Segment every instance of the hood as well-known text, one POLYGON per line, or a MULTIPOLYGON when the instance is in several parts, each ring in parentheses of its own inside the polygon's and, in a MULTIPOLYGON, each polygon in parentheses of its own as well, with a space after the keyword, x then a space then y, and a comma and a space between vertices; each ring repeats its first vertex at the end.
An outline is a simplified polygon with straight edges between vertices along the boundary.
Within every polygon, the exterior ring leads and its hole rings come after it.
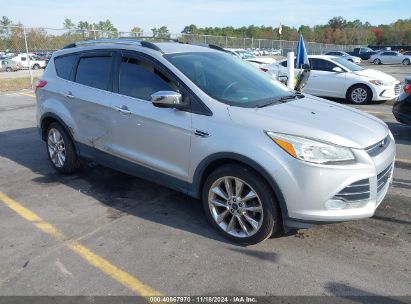
POLYGON ((257 57, 253 58, 248 58, 244 60, 248 61, 253 62, 261 64, 270 64, 274 62, 276 62, 277 61, 273 58, 267 57, 257 57))
POLYGON ((358 110, 329 101, 308 95, 304 98, 277 105, 268 106, 263 108, 251 108, 229 107, 230 115, 234 122, 254 128, 263 130, 283 133, 313 138, 347 147, 362 149, 372 145, 386 137, 388 133, 388 128, 385 123, 377 118, 358 110))
POLYGON ((288 72, 286 68, 278 63, 272 63, 274 64, 265 65, 264 68, 268 69, 268 72, 277 74, 278 75, 287 75, 288 72))
POLYGON ((373 79, 391 82, 395 82, 396 80, 395 78, 383 72, 371 69, 363 69, 365 70, 357 71, 352 72, 357 75, 364 76, 373 79))

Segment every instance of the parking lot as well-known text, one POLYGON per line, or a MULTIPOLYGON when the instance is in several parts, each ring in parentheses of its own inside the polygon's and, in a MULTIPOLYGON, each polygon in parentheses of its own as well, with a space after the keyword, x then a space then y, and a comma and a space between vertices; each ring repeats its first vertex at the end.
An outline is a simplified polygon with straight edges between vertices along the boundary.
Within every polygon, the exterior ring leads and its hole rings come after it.
MULTIPOLYGON (((210 226, 203 213, 201 203, 189 197, 161 186, 99 166, 86 166, 78 174, 68 176, 57 174, 48 161, 44 143, 40 140, 35 124, 35 98, 31 90, 0 95, 0 295, 181 295, 338 295, 342 296, 379 295, 387 297, 411 294, 410 254, 411 250, 411 127, 397 123, 391 113, 391 104, 355 106, 382 119, 387 123, 397 141, 397 156, 392 187, 373 218, 364 220, 315 227, 268 240, 257 245, 244 247, 229 243, 210 226)), ((406 66, 371 66, 389 73, 401 81, 410 70, 406 66)))

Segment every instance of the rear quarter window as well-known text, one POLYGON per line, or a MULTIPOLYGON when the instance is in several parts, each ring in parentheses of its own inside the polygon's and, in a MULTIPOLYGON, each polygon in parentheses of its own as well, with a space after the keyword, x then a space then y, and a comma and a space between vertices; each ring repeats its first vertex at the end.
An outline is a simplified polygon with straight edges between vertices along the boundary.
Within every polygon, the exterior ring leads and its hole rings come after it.
POLYGON ((55 58, 54 61, 57 75, 62 78, 68 80, 70 79, 70 77, 75 61, 76 61, 77 55, 73 54, 74 55, 67 55, 55 58))

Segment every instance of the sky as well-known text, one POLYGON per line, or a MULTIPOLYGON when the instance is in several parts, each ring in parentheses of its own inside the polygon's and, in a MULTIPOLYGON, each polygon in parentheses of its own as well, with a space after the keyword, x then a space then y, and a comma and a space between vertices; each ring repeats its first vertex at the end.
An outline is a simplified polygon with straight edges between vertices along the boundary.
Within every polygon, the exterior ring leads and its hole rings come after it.
POLYGON ((81 20, 91 22, 109 19, 119 31, 129 31, 135 26, 139 26, 149 33, 151 28, 166 25, 171 33, 179 33, 186 25, 195 24, 200 27, 211 26, 230 26, 239 27, 253 24, 277 27, 281 23, 299 28, 301 24, 312 26, 316 24, 326 24, 333 16, 341 16, 348 20, 359 19, 364 22, 368 21, 374 25, 391 23, 399 19, 411 18, 411 12, 402 5, 396 5, 394 0, 282 0, 207 0, 203 1, 191 0, 97 0, 72 0, 68 1, 50 0, 39 1, 9 1, 7 5, 1 7, 0 16, 5 15, 15 22, 20 21, 27 27, 62 28, 63 19, 70 18, 75 23, 81 20))

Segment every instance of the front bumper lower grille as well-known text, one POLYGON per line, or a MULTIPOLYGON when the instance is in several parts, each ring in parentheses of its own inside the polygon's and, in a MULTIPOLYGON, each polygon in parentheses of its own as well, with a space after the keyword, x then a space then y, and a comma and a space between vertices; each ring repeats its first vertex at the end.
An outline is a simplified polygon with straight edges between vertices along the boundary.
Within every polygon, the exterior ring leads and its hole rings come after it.
POLYGON ((352 202, 359 201, 368 200, 370 196, 370 186, 369 179, 365 179, 358 181, 346 187, 333 197, 333 199, 337 199, 342 200, 346 202, 352 202))

